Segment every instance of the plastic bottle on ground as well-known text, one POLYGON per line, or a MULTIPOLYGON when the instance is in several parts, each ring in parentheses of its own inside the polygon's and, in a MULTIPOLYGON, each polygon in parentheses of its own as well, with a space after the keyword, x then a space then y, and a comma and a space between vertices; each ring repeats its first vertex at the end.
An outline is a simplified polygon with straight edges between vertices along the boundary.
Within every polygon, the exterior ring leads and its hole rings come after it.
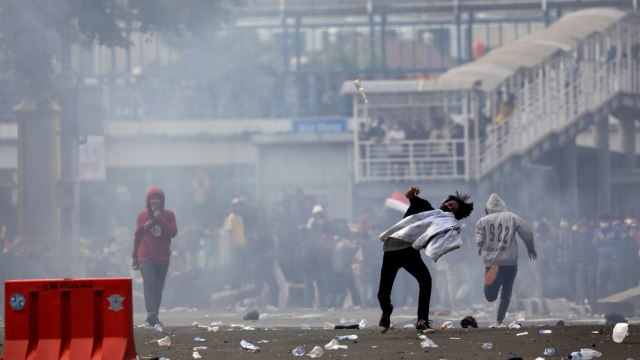
POLYGON ((581 352, 579 351, 575 351, 577 352, 573 352, 569 355, 569 359, 574 360, 583 360, 583 357, 581 352))
POLYGON ((251 343, 244 340, 241 340, 241 346, 245 349, 252 352, 259 352, 260 350, 260 348, 256 346, 251 343))
POLYGON ((310 356, 312 358, 322 357, 323 353, 323 349, 319 346, 315 346, 308 354, 308 356, 310 356))
POLYGON ((448 329, 453 328, 453 322, 451 321, 445 321, 441 326, 443 330, 444 330, 448 329))
POLYGON ((587 348, 584 348, 579 351, 582 353, 582 359, 585 360, 589 360, 597 357, 601 357, 602 355, 601 353, 595 350, 587 348))
POLYGON ((296 348, 292 350, 292 354, 295 356, 300 357, 298 356, 303 356, 305 352, 302 346, 297 346, 296 348))
POLYGON ((489 343, 485 343, 482 345, 482 349, 487 350, 493 349, 491 348, 493 347, 491 342, 487 342, 489 343))
POLYGON ((595 350, 586 348, 584 348, 579 351, 573 352, 570 355, 570 359, 573 360, 590 360, 597 357, 601 357, 601 353, 595 350))
POLYGON ((335 336, 334 338, 339 341, 350 340, 356 340, 358 339, 358 335, 353 334, 351 335, 345 335, 335 336))
POLYGON ((349 347, 345 345, 340 345, 338 341, 335 339, 333 339, 323 347, 328 350, 345 349, 349 347))

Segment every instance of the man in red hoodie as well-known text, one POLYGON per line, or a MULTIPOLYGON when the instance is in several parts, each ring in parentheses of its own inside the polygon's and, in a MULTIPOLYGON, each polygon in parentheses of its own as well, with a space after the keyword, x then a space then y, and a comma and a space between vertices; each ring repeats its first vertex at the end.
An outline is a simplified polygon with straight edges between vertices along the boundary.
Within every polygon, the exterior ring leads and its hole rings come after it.
POLYGON ((132 266, 134 270, 140 270, 143 280, 145 306, 148 314, 147 321, 152 327, 158 324, 162 325, 158 317, 166 277, 171 253, 170 249, 171 239, 176 236, 177 232, 176 218, 173 212, 164 208, 165 202, 165 194, 160 188, 154 187, 149 190, 146 197, 146 209, 138 214, 136 222, 135 238, 132 256, 132 266))

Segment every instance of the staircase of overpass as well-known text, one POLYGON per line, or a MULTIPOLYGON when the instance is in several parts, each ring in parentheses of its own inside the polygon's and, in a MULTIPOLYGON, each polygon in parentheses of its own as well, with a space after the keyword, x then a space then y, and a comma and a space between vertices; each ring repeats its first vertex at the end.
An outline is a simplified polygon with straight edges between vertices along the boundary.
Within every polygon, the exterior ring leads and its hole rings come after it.
MULTIPOLYGON (((636 29, 636 34, 628 39, 635 39, 636 45, 619 43, 616 51, 609 48, 608 52, 596 59, 586 59, 570 65, 568 69, 553 68, 553 63, 543 64, 533 69, 534 75, 523 78, 523 85, 516 91, 513 113, 505 122, 491 124, 487 130, 487 136, 479 147, 477 176, 481 177, 489 174, 516 156, 534 160, 552 148, 572 140, 581 132, 598 121, 608 121, 609 116, 625 110, 636 111, 640 108, 640 62, 638 58, 638 35, 636 29), (614 51, 622 53, 619 57, 614 51)), ((574 48, 581 48, 592 46, 602 39, 575 41, 574 48)), ((631 18, 621 17, 621 21, 637 21, 636 17, 631 18)), ((619 28, 613 31, 626 31, 630 29, 619 28)), ((611 23, 609 29, 619 24, 611 23)), ((558 63, 559 68, 567 63, 558 63)))

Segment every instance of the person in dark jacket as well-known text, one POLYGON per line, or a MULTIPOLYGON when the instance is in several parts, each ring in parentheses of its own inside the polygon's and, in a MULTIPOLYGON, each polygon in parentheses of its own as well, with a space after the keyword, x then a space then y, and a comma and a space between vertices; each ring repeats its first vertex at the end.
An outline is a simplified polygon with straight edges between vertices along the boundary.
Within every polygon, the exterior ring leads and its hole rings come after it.
MULTIPOLYGON (((382 312, 379 323, 380 331, 385 334, 391 326, 390 318, 393 308, 391 301, 391 293, 394 281, 399 269, 403 268, 419 282, 419 293, 416 329, 426 333, 434 331, 428 319, 432 284, 430 272, 422 260, 419 249, 414 248, 411 242, 390 236, 385 238, 383 248, 384 252, 378 294, 378 298, 382 312)), ((468 201, 470 196, 457 194, 451 195, 443 201, 439 210, 434 211, 434 216, 444 213, 453 213, 456 221, 468 217, 473 210, 473 203, 468 201)), ((404 194, 410 201, 410 205, 403 217, 404 218, 427 211, 435 210, 429 201, 418 197, 420 188, 413 186, 404 194)), ((434 238, 440 234, 435 234, 434 238)))
POLYGON ((132 266, 134 270, 140 270, 143 282, 145 305, 148 316, 146 320, 152 326, 162 324, 158 318, 165 281, 169 267, 171 239, 177 235, 176 217, 172 211, 165 209, 165 194, 160 188, 154 187, 149 190, 146 197, 146 209, 138 214, 136 222, 135 237, 132 255, 132 266))

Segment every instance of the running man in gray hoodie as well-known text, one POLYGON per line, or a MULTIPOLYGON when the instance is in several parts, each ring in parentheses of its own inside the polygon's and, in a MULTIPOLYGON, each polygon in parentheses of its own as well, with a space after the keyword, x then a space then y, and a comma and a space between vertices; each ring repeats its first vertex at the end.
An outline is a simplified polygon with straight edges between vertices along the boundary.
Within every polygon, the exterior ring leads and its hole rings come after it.
POLYGON ((491 327, 505 327, 502 323, 509 307, 512 289, 517 271, 518 250, 516 234, 521 238, 526 247, 529 258, 533 260, 538 259, 534 244, 534 234, 524 220, 517 215, 508 211, 505 203, 496 193, 492 193, 487 202, 485 210, 486 215, 477 221, 475 233, 476 237, 476 242, 479 247, 479 253, 483 260, 486 267, 485 271, 484 292, 487 301, 492 302, 496 300, 501 287, 500 299, 495 326, 491 327))

